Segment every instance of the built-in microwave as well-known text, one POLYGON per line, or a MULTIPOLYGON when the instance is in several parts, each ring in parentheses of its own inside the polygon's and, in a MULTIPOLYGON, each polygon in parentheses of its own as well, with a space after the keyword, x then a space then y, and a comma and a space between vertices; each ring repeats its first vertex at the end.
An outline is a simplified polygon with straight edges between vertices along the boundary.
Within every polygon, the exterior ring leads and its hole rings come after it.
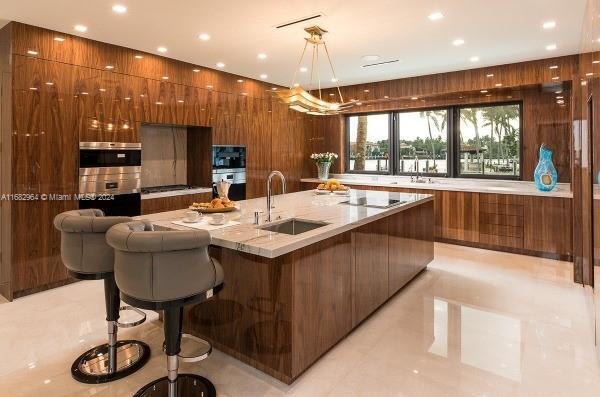
POLYGON ((221 145, 214 145, 212 148, 212 166, 213 170, 218 169, 246 169, 246 148, 243 146, 221 145))
POLYGON ((79 201, 79 208, 95 208, 103 210, 106 215, 115 216, 121 215, 132 216, 141 215, 141 198, 140 194, 141 182, 141 143, 105 142, 81 142, 79 154, 79 192, 91 198, 79 201))

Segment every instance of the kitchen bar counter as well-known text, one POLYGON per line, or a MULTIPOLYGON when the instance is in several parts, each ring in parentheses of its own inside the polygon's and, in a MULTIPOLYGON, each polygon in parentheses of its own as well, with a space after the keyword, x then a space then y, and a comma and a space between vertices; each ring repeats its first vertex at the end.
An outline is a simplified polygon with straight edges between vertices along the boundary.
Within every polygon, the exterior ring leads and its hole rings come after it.
MULTIPOLYGON (((259 229, 253 223, 255 210, 263 211, 260 224, 264 225, 266 198, 261 198, 237 202, 241 210, 225 214, 227 219, 239 221, 238 225, 211 231, 212 245, 269 258, 274 258, 334 236, 425 202, 433 200, 433 196, 425 194, 396 193, 388 192, 352 190, 354 196, 363 194, 373 198, 393 198, 403 201, 403 204, 386 208, 373 208, 340 204, 350 197, 335 195, 315 195, 311 190, 275 196, 275 207, 272 211, 272 220, 277 223, 277 219, 298 218, 305 220, 322 221, 328 225, 297 235, 282 234, 259 229)), ((182 220, 185 210, 174 211, 142 216, 141 218, 149 220, 162 227, 183 230, 190 229, 183 226, 172 224, 172 220, 182 220)))
MULTIPOLYGON (((354 194, 376 199, 400 199, 407 203, 386 208, 362 207, 339 203, 348 198, 335 196, 317 196, 311 191, 307 191, 275 196, 273 217, 293 217, 330 223, 325 226, 294 236, 257 229, 253 222, 254 210, 265 210, 266 198, 240 201, 240 210, 226 215, 242 223, 210 232, 212 237, 210 254, 220 262, 224 271, 224 287, 214 298, 200 304, 185 308, 183 331, 207 339, 218 349, 286 383, 290 384, 332 347, 346 336, 366 318, 427 267, 434 254, 433 196, 425 194, 379 192, 354 190, 354 194)), ((171 222, 182 218, 184 210, 141 216, 160 228, 187 229, 171 222)))
MULTIPOLYGON (((348 174, 336 174, 331 176, 346 185, 362 185, 386 187, 394 187, 450 191, 472 192, 500 194, 513 194, 525 196, 557 197, 568 198, 573 198, 569 183, 559 183, 553 191, 549 192, 539 192, 532 181, 518 181, 466 178, 454 178, 424 177, 425 181, 431 179, 433 183, 415 183, 410 181, 410 177, 406 176, 399 176, 348 174)), ((300 182, 315 183, 320 183, 324 182, 316 178, 303 178, 300 182)))

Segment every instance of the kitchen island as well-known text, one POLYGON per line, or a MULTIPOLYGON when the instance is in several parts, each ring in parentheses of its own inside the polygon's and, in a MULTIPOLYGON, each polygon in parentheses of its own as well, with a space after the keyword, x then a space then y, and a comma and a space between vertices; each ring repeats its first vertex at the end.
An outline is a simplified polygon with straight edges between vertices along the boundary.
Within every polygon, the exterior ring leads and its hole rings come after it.
MULTIPOLYGON (((237 222, 232 226, 210 231, 212 238, 211 254, 221 262, 225 273, 224 289, 212 300, 185 309, 184 331, 210 340, 215 347, 284 382, 290 384, 322 355, 351 332, 359 324, 425 268, 433 258, 434 220, 432 195, 353 190, 350 196, 320 195, 307 191, 275 196, 275 207, 272 211, 273 222, 265 224, 262 217, 258 226, 253 223, 255 210, 266 210, 265 198, 239 202, 239 210, 227 215, 237 222), (294 228, 284 227, 290 217, 300 221, 300 234, 289 234, 294 228), (265 225, 280 232, 264 230, 265 225)), ((142 216, 159 228, 186 229, 171 222, 182 218, 184 210, 142 216)))

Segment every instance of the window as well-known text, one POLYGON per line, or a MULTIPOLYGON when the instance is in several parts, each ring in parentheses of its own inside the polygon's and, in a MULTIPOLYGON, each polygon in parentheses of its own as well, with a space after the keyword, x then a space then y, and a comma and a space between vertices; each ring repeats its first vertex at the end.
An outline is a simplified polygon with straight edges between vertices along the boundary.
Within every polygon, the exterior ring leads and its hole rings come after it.
POLYGON ((430 176, 491 178, 508 179, 520 179, 521 167, 522 103, 505 103, 492 105, 456 106, 444 108, 411 110, 363 115, 349 115, 346 119, 346 171, 352 173, 364 173, 410 175, 417 173, 430 176))
POLYGON ((410 112, 403 112, 398 114, 398 174, 415 172, 445 176, 448 172, 448 109, 428 110, 410 112))
POLYGON ((520 138, 521 112, 519 104, 509 104, 505 105, 459 108, 459 150, 458 155, 459 163, 458 172, 460 176, 473 175, 485 175, 510 177, 517 178, 520 174, 520 138))
POLYGON ((355 172, 390 173, 390 113, 383 114, 378 114, 351 116, 347 117, 348 153, 346 167, 348 171, 355 172))

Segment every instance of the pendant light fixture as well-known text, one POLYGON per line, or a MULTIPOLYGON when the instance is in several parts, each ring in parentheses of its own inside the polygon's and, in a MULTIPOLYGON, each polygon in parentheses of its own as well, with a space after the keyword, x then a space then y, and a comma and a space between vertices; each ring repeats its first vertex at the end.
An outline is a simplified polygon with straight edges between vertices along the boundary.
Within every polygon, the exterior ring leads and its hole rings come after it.
POLYGON ((354 105, 352 102, 346 103, 344 101, 326 43, 323 39, 323 35, 328 32, 317 25, 303 29, 311 36, 305 38, 306 42, 293 76, 292 81, 288 90, 277 91, 278 97, 292 109, 299 112, 317 115, 329 115, 336 114, 354 105), (339 102, 330 102, 322 99, 321 83, 319 70, 319 58, 321 45, 322 46, 333 75, 331 81, 335 82, 339 97, 339 102), (304 89, 297 81, 296 78, 309 45, 312 47, 312 57, 310 73, 309 90, 304 89), (312 86, 315 79, 316 87, 312 86))

